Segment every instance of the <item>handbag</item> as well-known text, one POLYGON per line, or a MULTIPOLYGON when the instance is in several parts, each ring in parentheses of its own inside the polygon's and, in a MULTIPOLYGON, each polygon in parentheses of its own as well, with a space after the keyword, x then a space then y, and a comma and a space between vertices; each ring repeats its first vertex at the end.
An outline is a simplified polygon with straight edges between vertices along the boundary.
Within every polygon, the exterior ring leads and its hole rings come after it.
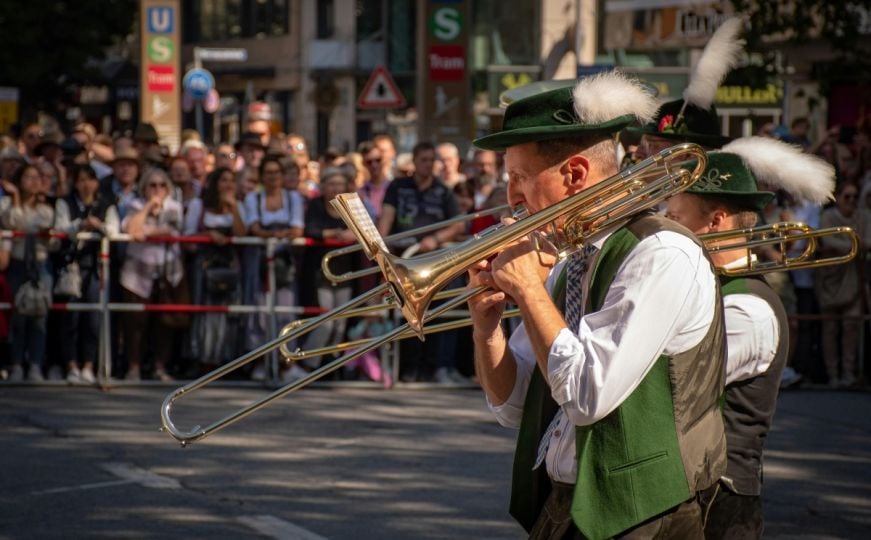
POLYGON ((274 269, 276 288, 282 288, 290 286, 296 281, 296 268, 293 258, 293 254, 288 251, 283 251, 275 254, 274 261, 274 269))
POLYGON ((73 298, 80 298, 82 295, 82 278, 79 266, 76 261, 72 261, 59 270, 54 289, 54 294, 60 296, 67 296, 73 298))
POLYGON ((51 292, 46 284, 37 279, 24 282, 17 290, 14 299, 16 311, 23 316, 34 317, 42 317, 47 315, 51 305, 52 297, 51 292))
POLYGON ((41 280, 38 272, 35 251, 35 235, 28 235, 25 239, 24 261, 27 278, 19 287, 14 296, 15 309, 20 315, 31 317, 42 317, 47 315, 52 301, 52 294, 48 285, 41 280))
POLYGON ((207 267, 205 270, 205 279, 206 291, 211 294, 228 294, 234 292, 238 286, 239 282, 239 272, 233 268, 223 267, 207 267))
MULTIPOLYGON (((157 279, 154 285, 156 292, 156 302, 160 304, 190 304, 190 294, 187 282, 183 273, 181 281, 177 285, 173 285, 170 280, 167 273, 168 261, 167 253, 168 249, 168 244, 165 252, 163 272, 157 279)), ((191 322, 190 314, 186 312, 178 312, 164 311, 160 313, 159 321, 165 326, 174 329, 185 329, 189 327, 191 322)))

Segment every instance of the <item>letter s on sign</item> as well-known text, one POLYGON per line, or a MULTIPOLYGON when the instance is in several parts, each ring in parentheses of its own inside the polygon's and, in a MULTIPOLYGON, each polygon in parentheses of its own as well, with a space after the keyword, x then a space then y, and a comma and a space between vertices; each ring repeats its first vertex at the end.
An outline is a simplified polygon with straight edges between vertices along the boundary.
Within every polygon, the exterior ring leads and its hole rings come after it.
POLYGON ((438 39, 442 41, 450 41, 455 39, 459 36, 462 26, 462 19, 458 10, 451 7, 443 7, 436 10, 433 15, 432 28, 433 35, 438 39))

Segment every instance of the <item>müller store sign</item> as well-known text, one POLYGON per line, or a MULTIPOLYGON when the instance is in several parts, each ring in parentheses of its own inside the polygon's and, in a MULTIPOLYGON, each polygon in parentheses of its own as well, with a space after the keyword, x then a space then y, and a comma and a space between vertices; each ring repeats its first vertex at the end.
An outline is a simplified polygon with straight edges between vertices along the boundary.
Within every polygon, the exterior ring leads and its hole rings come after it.
POLYGON ((782 86, 773 83, 769 83, 763 87, 753 87, 746 85, 725 85, 718 88, 715 100, 715 104, 719 107, 780 107, 783 99, 783 91, 782 86))

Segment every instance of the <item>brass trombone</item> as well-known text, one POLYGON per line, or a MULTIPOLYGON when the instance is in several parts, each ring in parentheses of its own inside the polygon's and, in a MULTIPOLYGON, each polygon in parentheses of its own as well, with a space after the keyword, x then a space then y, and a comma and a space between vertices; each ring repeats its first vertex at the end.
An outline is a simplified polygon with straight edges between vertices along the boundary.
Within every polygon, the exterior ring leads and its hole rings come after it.
MULTIPOLYGON (((447 302, 427 311, 438 291, 458 275, 466 271, 470 263, 488 258, 510 243, 546 227, 550 230, 552 242, 558 247, 560 256, 566 256, 603 231, 626 223, 635 215, 686 189, 699 178, 707 163, 706 153, 697 145, 683 142, 648 158, 560 202, 508 225, 495 226, 447 250, 405 260, 390 255, 380 236, 374 237, 363 234, 375 228, 371 221, 360 223, 361 214, 343 215, 350 228, 357 234, 368 257, 377 262, 389 281, 329 312, 308 320, 273 340, 167 395, 161 407, 162 428, 184 446, 201 439, 240 420, 279 398, 325 376, 365 353, 413 333, 423 339, 424 325, 462 304, 485 289, 480 287, 465 290, 447 302), (176 400, 267 354, 293 339, 385 293, 399 306, 408 323, 384 335, 370 340, 363 346, 318 368, 306 377, 285 385, 264 397, 205 427, 196 426, 188 432, 178 429, 171 419, 171 408, 176 400), (562 231, 555 223, 563 220, 562 231), (689 161, 692 169, 685 167, 689 161)), ((353 203, 353 193, 348 198, 333 204, 342 211, 341 202, 353 203)))
POLYGON ((755 248, 770 246, 776 247, 780 260, 761 261, 748 256, 746 265, 730 269, 718 268, 720 274, 731 277, 758 275, 774 271, 784 271, 827 266, 845 263, 855 258, 859 250, 859 237, 850 227, 834 227, 815 230, 802 222, 782 222, 749 228, 699 235, 709 254, 740 249, 749 251, 755 248), (817 258, 818 239, 845 234, 851 243, 851 250, 843 255, 817 258), (808 241, 799 253, 791 255, 787 252, 789 245, 801 241, 808 241))
MULTIPOLYGON (((859 238, 850 227, 835 227, 816 230, 801 222, 780 222, 746 229, 739 229, 717 233, 710 233, 699 236, 709 254, 732 250, 750 250, 767 246, 776 246, 781 256, 778 261, 761 261, 748 257, 747 266, 729 269, 717 268, 718 273, 731 277, 739 277, 765 274, 770 272, 822 267, 841 264, 854 259, 858 252, 859 238), (853 246, 846 255, 816 258, 819 238, 845 234, 853 246), (793 242, 807 240, 805 247, 798 254, 788 255, 787 246, 793 242), (737 243, 723 244, 723 241, 741 240, 737 243)), ((287 361, 297 361, 343 351, 366 345, 373 338, 367 338, 314 349, 292 351, 282 344, 280 351, 287 361)), ((367 315, 376 312, 381 312, 396 307, 391 303, 382 303, 344 312, 342 316, 348 318, 367 315)), ((428 334, 460 328, 472 324, 469 318, 425 327, 423 333, 428 334)), ((435 295, 434 300, 448 299, 464 292, 466 287, 440 291, 435 295)), ((297 320, 282 328, 282 335, 302 325, 306 320, 297 320)), ((506 310, 503 319, 519 315, 519 309, 506 310)), ((397 339, 403 339, 414 336, 413 331, 409 329, 397 339)))

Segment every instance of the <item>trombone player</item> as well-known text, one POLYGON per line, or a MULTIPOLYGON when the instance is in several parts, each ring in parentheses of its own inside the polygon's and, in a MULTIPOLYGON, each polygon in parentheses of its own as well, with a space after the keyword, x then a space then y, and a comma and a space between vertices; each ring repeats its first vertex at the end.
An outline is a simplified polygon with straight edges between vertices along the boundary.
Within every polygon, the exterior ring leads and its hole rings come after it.
MULTIPOLYGON (((703 536, 702 513, 696 496, 724 475, 726 462, 724 428, 717 401, 722 391, 725 342, 721 301, 713 267, 702 246, 687 229, 663 217, 642 213, 623 226, 604 231, 577 253, 556 265, 528 239, 508 246, 491 261, 481 261, 470 269, 471 285, 486 285, 493 289, 470 300, 476 367, 490 408, 502 425, 519 428, 512 483, 511 513, 533 538, 699 538, 703 536), (524 322, 511 336, 505 334, 498 320, 508 301, 518 304, 524 322)), ((506 109, 502 131, 474 141, 479 148, 505 151, 509 202, 535 213, 618 173, 614 134, 634 120, 648 121, 657 108, 653 98, 639 84, 614 71, 581 80, 576 86, 541 93, 512 102, 506 109)))
MULTIPOLYGON (((720 282, 724 305, 727 336, 726 388, 724 409, 728 455, 726 474, 702 498, 703 504, 708 505, 705 535, 708 539, 735 538, 761 538, 764 524, 761 501, 763 448, 775 410, 781 376, 788 354, 788 318, 780 299, 763 277, 721 277, 720 282)), ((758 215, 773 199, 774 193, 759 190, 757 182, 821 204, 830 198, 835 183, 833 167, 822 160, 777 140, 757 137, 736 140, 724 146, 721 152, 708 153, 709 160, 701 179, 683 193, 674 196, 668 201, 667 216, 699 235, 751 228, 756 225, 758 215)), ((712 255, 716 267, 728 270, 749 269, 756 258, 743 249, 729 249, 724 239, 712 255)))

